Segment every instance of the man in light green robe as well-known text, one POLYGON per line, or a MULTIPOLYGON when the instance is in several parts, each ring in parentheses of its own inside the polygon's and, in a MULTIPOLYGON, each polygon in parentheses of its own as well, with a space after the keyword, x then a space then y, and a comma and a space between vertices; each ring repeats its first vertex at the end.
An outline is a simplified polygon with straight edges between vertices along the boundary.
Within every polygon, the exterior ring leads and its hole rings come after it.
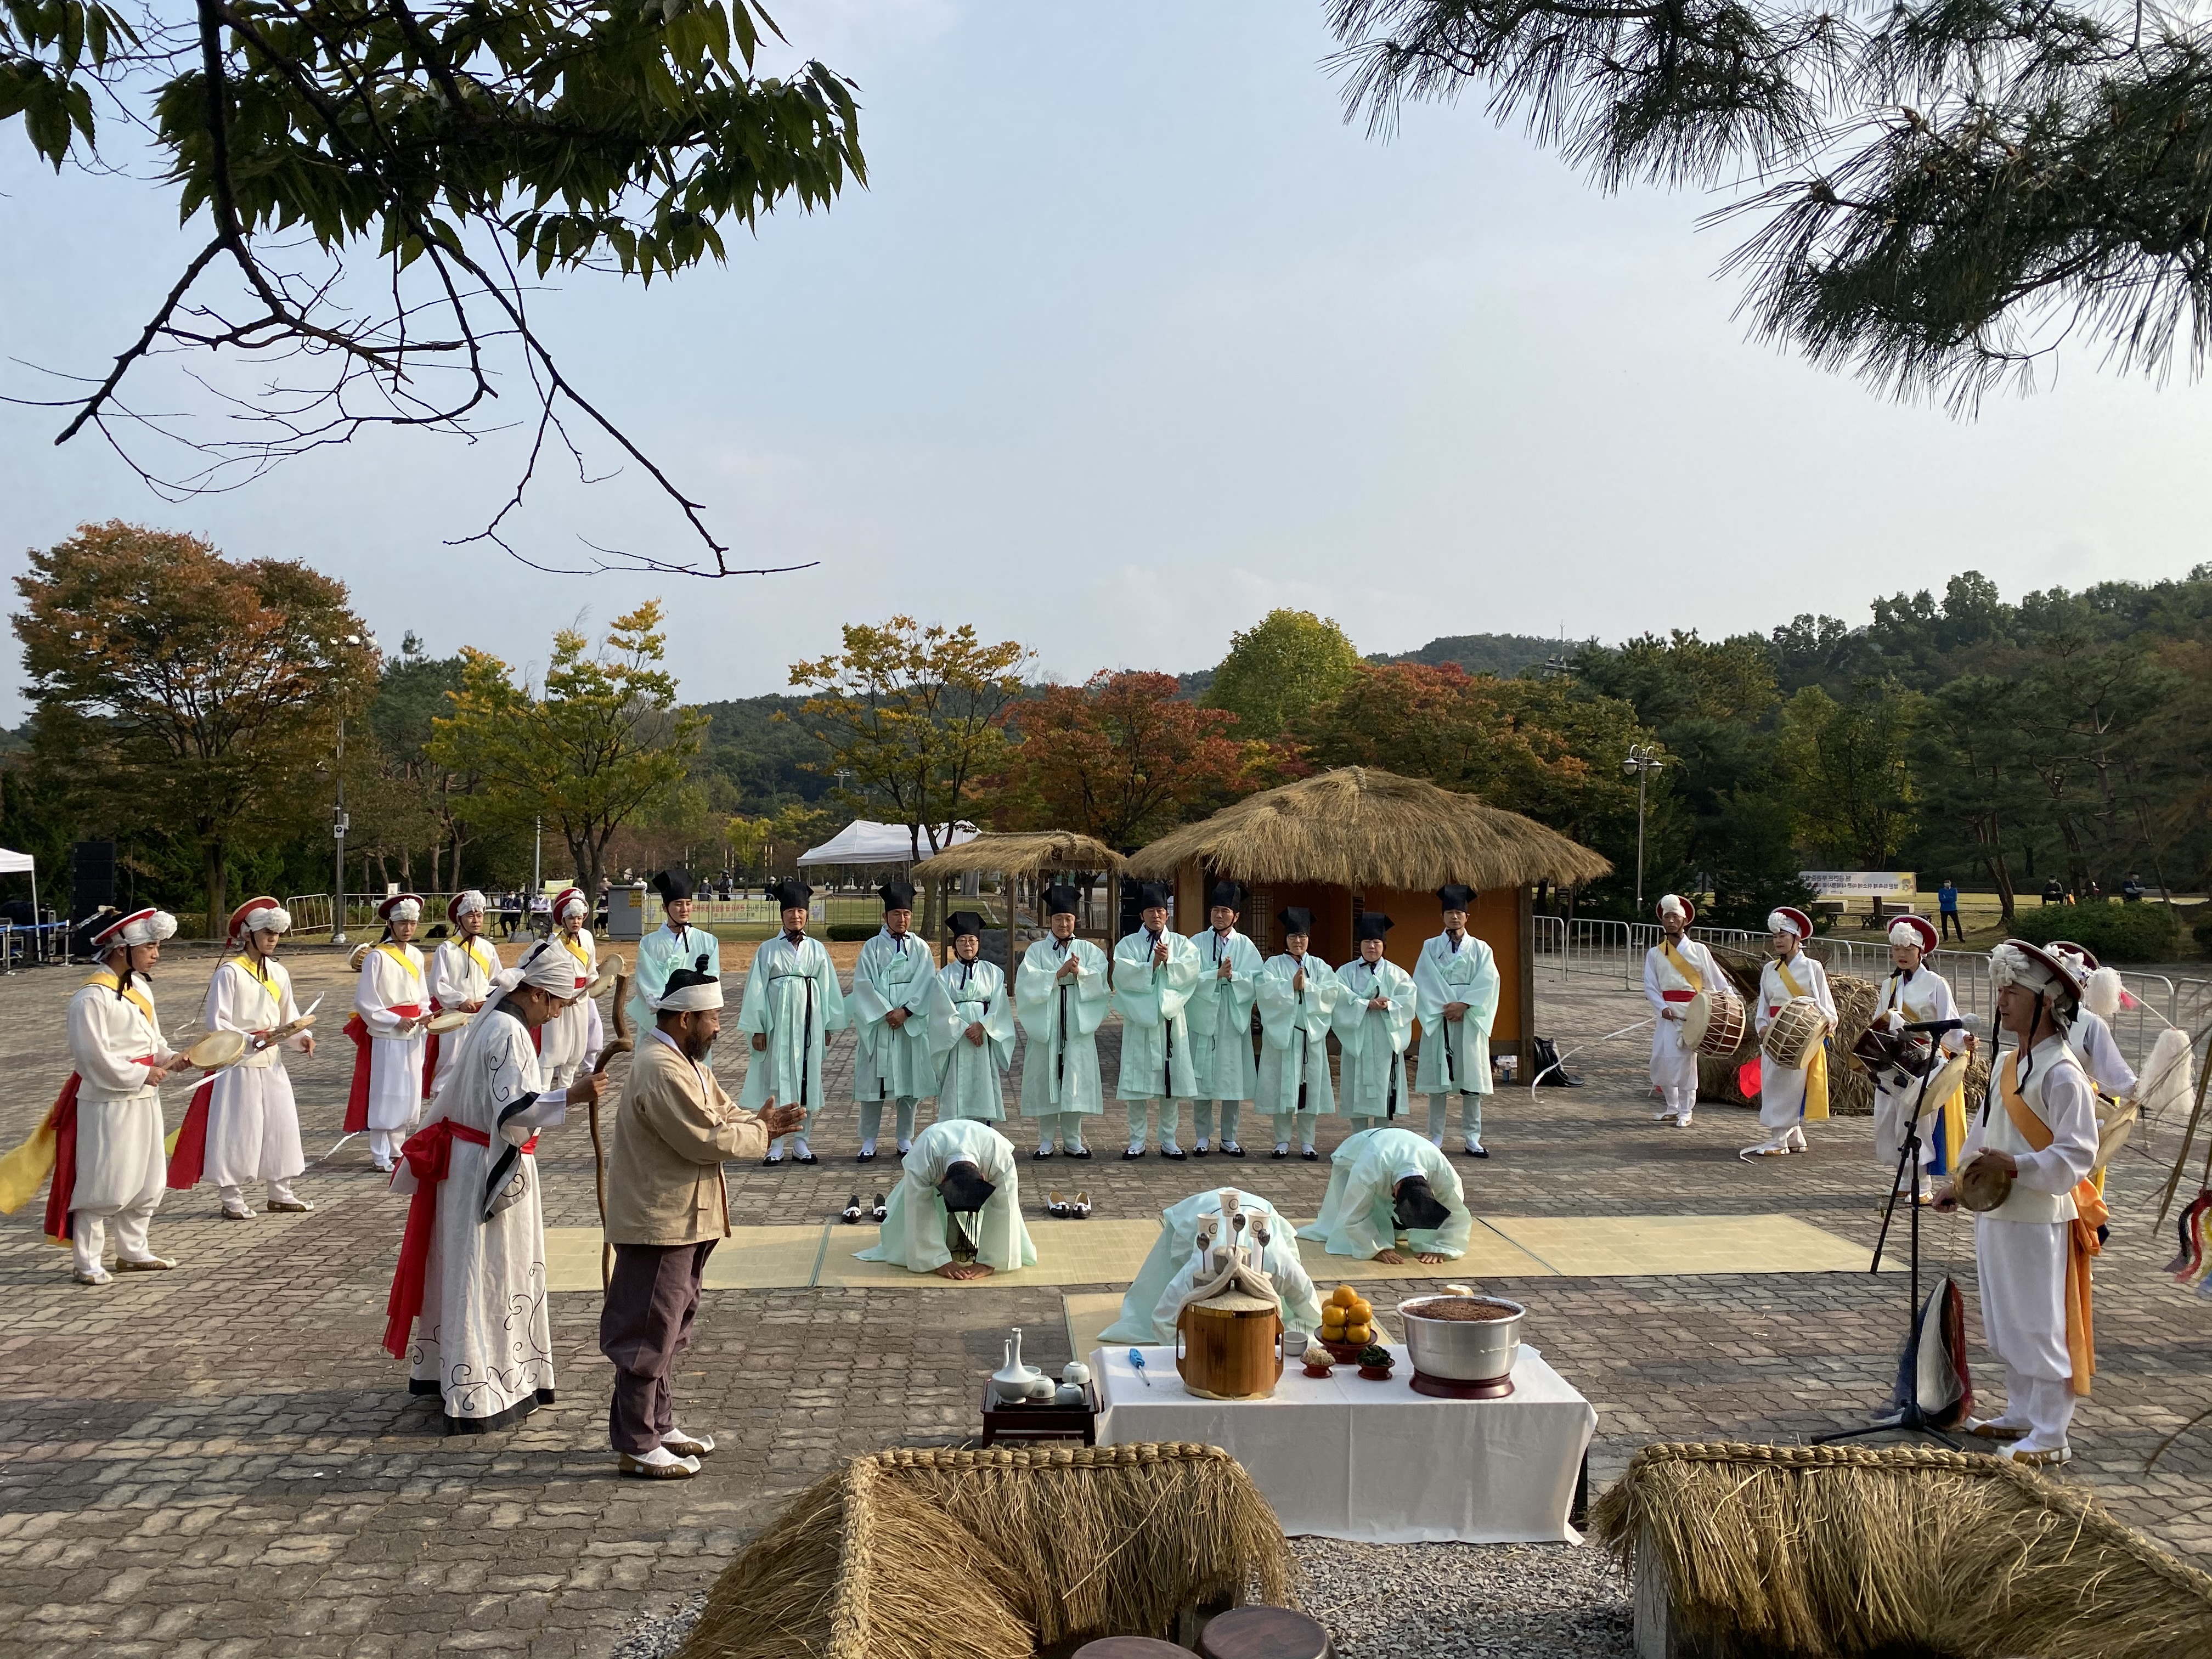
POLYGON ((884 908, 883 930, 862 945, 854 975, 850 1002, 857 1042, 853 1073, 861 1143, 858 1162, 874 1159, 884 1105, 896 1103, 897 1151, 902 1157, 912 1143, 919 1099, 935 1092, 939 1056, 951 1031, 951 1009, 942 995, 930 949, 911 933, 913 888, 909 882, 894 877, 878 889, 884 908))
POLYGON ((1421 1262, 1432 1265, 1464 1256, 1474 1225, 1459 1177, 1443 1152, 1424 1137, 1403 1127, 1382 1127, 1349 1136, 1334 1150, 1330 1182, 1317 1220, 1299 1231, 1299 1237, 1323 1243, 1328 1254, 1402 1265, 1407 1258, 1396 1247, 1401 1236, 1421 1262))
MULTIPOLYGON (((803 882, 790 878, 773 884, 768 895, 781 908, 783 931, 758 946, 747 972, 736 1030, 748 1037, 751 1053, 740 1097, 741 1107, 757 1112, 769 1101, 801 1106, 810 1126, 825 1103, 822 1074, 828 1036, 850 1024, 841 986, 825 947, 805 934, 812 890, 803 882)), ((804 1131, 772 1141, 764 1164, 781 1166, 787 1144, 795 1143, 795 1161, 806 1165, 818 1163, 804 1131)))
POLYGON ((1443 1146, 1453 1095, 1462 1101, 1465 1152, 1478 1159, 1490 1156, 1481 1143, 1483 1097, 1492 1091, 1488 1041, 1499 1004, 1500 976, 1490 946, 1467 931, 1473 891, 1463 884, 1448 884, 1438 890, 1444 932, 1425 943, 1413 975, 1417 995, 1416 1014, 1422 1027, 1417 1091, 1428 1097, 1428 1135, 1436 1147, 1443 1146))
POLYGON ((1237 1139, 1242 1103, 1254 1097, 1255 1061, 1250 1026, 1261 958, 1252 939, 1237 931, 1243 896, 1235 882, 1216 882, 1210 893, 1210 928, 1189 937, 1200 958, 1200 979, 1185 1007, 1196 1090, 1192 1104, 1194 1133, 1194 1156, 1205 1157, 1211 1151, 1217 1103, 1220 1110, 1220 1151, 1226 1156, 1242 1158, 1245 1154, 1237 1139))
POLYGON ((1335 1110, 1326 1045, 1339 985, 1327 963, 1307 950, 1313 926, 1310 909, 1291 906, 1277 913, 1286 950, 1266 963, 1256 981, 1255 1002, 1261 1019, 1263 1041, 1258 1061, 1255 1100, 1274 1117, 1276 1159, 1288 1157, 1294 1129, 1303 1158, 1310 1162, 1319 1158, 1314 1141, 1318 1116, 1335 1110))
POLYGON ((857 1260, 884 1262, 955 1280, 969 1280, 1035 1264, 1037 1256, 1021 1212, 1014 1148, 991 1124, 974 1120, 940 1120, 921 1131, 904 1159, 902 1177, 891 1194, 877 1245, 854 1254, 857 1260))
POLYGON ((1365 911, 1355 923, 1359 956, 1336 973, 1340 989, 1332 1018, 1340 1052, 1340 1104, 1355 1133, 1402 1118, 1411 1109, 1405 1054, 1410 1044, 1416 993, 1411 975, 1383 957, 1384 937, 1393 923, 1387 915, 1365 911))
POLYGON ((1025 1038, 1020 1112, 1039 1121, 1040 1140, 1031 1157, 1050 1158, 1057 1143, 1073 1158, 1091 1158, 1083 1139, 1082 1119, 1103 1111, 1103 1089, 1095 1038, 1110 1005, 1108 959, 1095 944, 1074 937, 1080 894, 1072 886, 1054 884, 1043 896, 1052 936, 1029 945, 1017 975, 1014 994, 1017 1015, 1025 1038))
POLYGON ((720 979, 719 941, 712 933, 690 925, 695 900, 690 878, 682 871, 664 871, 653 877, 649 884, 663 897, 663 924, 639 940, 627 1008, 634 1031, 652 1031, 657 1018, 657 1004, 672 971, 687 968, 720 979))
POLYGON ((1127 1107, 1129 1140, 1125 1160, 1145 1156, 1148 1106, 1158 1101, 1159 1150, 1165 1158, 1180 1161, 1187 1156, 1178 1143, 1179 1103, 1196 1091, 1184 1007, 1200 977, 1198 955, 1190 940, 1169 930, 1170 894, 1164 883, 1145 883, 1140 890, 1140 928, 1118 943, 1113 960, 1113 996, 1123 1028, 1117 1096, 1127 1107))
POLYGON ((1002 969, 979 958, 983 918, 975 912, 956 912, 946 923, 954 942, 954 957, 937 975, 952 1010, 951 1035, 939 1056, 936 1092, 939 1119, 1001 1120, 1005 1115, 1003 1082, 1012 1060, 1016 1026, 1002 969))

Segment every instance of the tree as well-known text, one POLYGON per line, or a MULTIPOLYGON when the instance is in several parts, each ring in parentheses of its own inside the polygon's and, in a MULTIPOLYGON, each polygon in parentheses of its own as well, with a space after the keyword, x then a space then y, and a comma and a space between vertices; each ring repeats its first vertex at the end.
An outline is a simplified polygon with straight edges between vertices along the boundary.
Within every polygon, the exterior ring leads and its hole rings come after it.
POLYGON ((66 770, 78 796, 95 817, 131 826, 196 856, 210 936, 219 937, 227 917, 230 860, 240 849, 276 841, 319 814, 320 801, 301 785, 331 752, 338 719, 365 706, 374 685, 378 654, 366 624, 349 609, 345 586, 294 561, 229 562, 200 538, 117 522, 82 526, 70 540, 29 554, 30 572, 15 580, 24 608, 12 620, 31 681, 37 742, 66 770))
POLYGON ((847 624, 842 630, 843 651, 791 665, 789 684, 809 692, 796 717, 830 754, 817 768, 839 776, 842 799, 857 808, 873 799, 890 804, 909 830, 913 856, 939 850, 945 825, 958 820, 973 782, 998 767, 1006 743, 998 717, 1024 687, 1022 674, 1035 653, 1015 641, 983 645, 972 625, 924 627, 902 614, 877 625, 847 624))
POLYGON ((2021 826, 2036 810, 2034 780, 2011 708, 2017 689, 2008 681, 1989 676, 1964 676, 1928 697, 1911 749, 1925 823, 1948 830, 1948 841, 1936 848, 1941 862, 1962 854, 1980 866, 1997 889, 2005 927, 2011 927, 2017 902, 2013 857, 2026 849, 2021 826))
POLYGON ((748 228, 781 201, 821 208, 864 169, 850 86, 816 61, 784 81, 751 73, 763 33, 775 27, 753 0, 434 0, 351 6, 271 0, 205 0, 130 18, 102 0, 0 0, 0 121, 19 115, 35 152, 53 165, 104 162, 94 112, 105 104, 154 137, 184 223, 200 226, 200 244, 143 327, 88 392, 68 394, 64 441, 91 426, 149 479, 187 489, 227 487, 283 459, 385 426, 474 435, 514 420, 511 394, 526 386, 535 436, 511 496, 479 536, 514 551, 504 530, 549 447, 583 462, 568 422, 595 428, 677 506, 704 549, 695 559, 619 554, 632 564, 722 576, 737 568, 693 501, 564 374, 526 297, 553 269, 613 270, 647 283, 724 256, 722 227, 748 228), (187 438, 183 420, 149 413, 163 398, 200 389, 189 372, 126 395, 166 355, 240 358, 270 384, 252 398, 216 397, 233 423, 216 439, 187 438), (185 444, 181 473, 140 454, 149 438, 185 444))
POLYGON ((1119 849, 1139 845, 1186 818, 1194 808, 1217 804, 1246 791, 1247 748, 1228 734, 1237 716, 1177 699, 1176 677, 1161 672, 1100 671, 1082 686, 1050 685, 1009 709, 1007 723, 1021 738, 1007 791, 1033 802, 1026 816, 1038 827, 1076 829, 1119 849))
POLYGON ((1725 267, 1750 283, 1744 304, 1757 332, 1898 392, 1934 392, 1965 406, 2072 335, 2132 369, 2159 373, 2181 341, 2193 366, 2202 359, 2212 290, 2212 42, 2196 15, 2119 3, 1975 7, 1910 3, 1861 13, 1808 1, 1753 5, 1719 0, 1332 0, 1350 110, 1387 129, 1406 100, 1451 100, 1474 91, 1499 121, 1520 118, 1608 190, 1636 180, 1747 191, 1710 217, 1756 222, 1725 267))
POLYGON ((704 716, 677 706, 677 680, 660 665, 665 654, 659 602, 649 601, 613 622, 596 656, 580 630, 559 630, 541 691, 514 682, 506 664, 487 653, 464 647, 461 686, 450 695, 451 713, 435 720, 428 753, 437 763, 456 772, 477 774, 490 802, 513 823, 538 817, 561 835, 570 850, 577 884, 594 895, 605 873, 607 845, 624 823, 664 802, 683 785, 705 725, 704 716))
POLYGON ((1278 608, 1251 628, 1232 635, 1229 653, 1217 667, 1204 701, 1208 706, 1232 712, 1245 736, 1264 740, 1278 737, 1295 717, 1336 696, 1363 666, 1359 655, 1336 623, 1307 612, 1278 608))
POLYGON ((1826 858, 1854 870, 1888 870, 1916 827, 1916 805, 1907 755, 1917 699, 1893 684, 1862 683, 1849 702, 1839 702, 1815 685, 1801 690, 1782 708, 1778 761, 1784 789, 1796 811, 1799 833, 1826 858))

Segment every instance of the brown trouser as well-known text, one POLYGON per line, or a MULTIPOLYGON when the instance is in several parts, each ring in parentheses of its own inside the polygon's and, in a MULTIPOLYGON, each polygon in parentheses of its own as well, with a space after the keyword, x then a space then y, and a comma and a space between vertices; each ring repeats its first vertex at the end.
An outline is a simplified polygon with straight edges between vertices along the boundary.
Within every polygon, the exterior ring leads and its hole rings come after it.
POLYGON ((699 1303, 705 1264, 717 1240, 675 1246, 617 1243, 615 1265, 602 1310, 599 1346, 617 1369, 609 1419, 611 1443, 617 1451, 639 1457, 654 1449, 675 1426, 670 1376, 676 1358, 688 1346, 699 1303))

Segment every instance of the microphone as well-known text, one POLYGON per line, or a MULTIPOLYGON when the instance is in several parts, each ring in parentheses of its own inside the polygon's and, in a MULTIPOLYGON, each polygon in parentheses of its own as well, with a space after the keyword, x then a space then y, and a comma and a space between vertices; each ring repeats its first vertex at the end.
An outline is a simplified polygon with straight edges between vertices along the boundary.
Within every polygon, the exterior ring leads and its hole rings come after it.
POLYGON ((1903 1028, 1905 1031, 1936 1034, 1966 1029, 1969 1022, 1962 1018, 1942 1020, 1906 1024, 1903 1028))

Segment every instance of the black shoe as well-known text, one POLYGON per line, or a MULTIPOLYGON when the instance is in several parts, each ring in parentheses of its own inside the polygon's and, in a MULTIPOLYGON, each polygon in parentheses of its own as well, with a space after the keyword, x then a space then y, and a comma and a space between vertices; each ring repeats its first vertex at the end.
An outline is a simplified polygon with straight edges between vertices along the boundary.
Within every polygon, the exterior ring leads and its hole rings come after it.
POLYGON ((871 1213, 871 1219, 879 1224, 887 1218, 887 1211, 884 1194, 878 1193, 874 1195, 871 1213))
POLYGON ((1221 1149, 1224 1156, 1241 1159, 1247 1156, 1246 1152, 1240 1144, 1224 1143, 1221 1149))
POLYGON ((1270 1152, 1271 1158, 1278 1159, 1286 1158, 1291 1155, 1288 1147, 1278 1147, 1270 1152))
POLYGON ((1143 1158, 1146 1154, 1146 1150, 1141 1146, 1133 1148, 1126 1148, 1121 1155, 1124 1161, 1132 1161, 1143 1158))
POLYGON ((865 1164, 874 1160, 879 1155, 872 1151, 864 1151, 857 1154, 855 1161, 860 1164, 865 1164))
POLYGON ((841 1219, 847 1224, 857 1224, 861 1218, 862 1212, 856 1192, 849 1196, 848 1204, 841 1213, 841 1219))
POLYGON ((1162 1147, 1161 1155, 1165 1158, 1174 1161, 1183 1161, 1188 1155, 1186 1151, 1179 1147, 1162 1147))
POLYGON ((1317 1149, 1311 1147, 1305 1147, 1301 1150, 1299 1156, 1305 1161, 1317 1161, 1318 1158, 1317 1149))
POLYGON ((1087 1147, 1079 1147, 1066 1152, 1066 1156, 1073 1159, 1085 1160, 1091 1158, 1093 1155, 1091 1150, 1087 1147))
POLYGON ((1033 1161, 1044 1161, 1051 1158, 1055 1155, 1053 1148, 1041 1146, 1034 1150, 1030 1155, 1033 1161))
POLYGON ((761 1162, 763 1167, 780 1169, 786 1163, 786 1159, 775 1157, 765 1157, 761 1162))
POLYGON ((1194 1146, 1189 1151, 1188 1156, 1198 1158, 1204 1158, 1209 1156, 1211 1149, 1204 1146, 1194 1146))
POLYGON ((795 1161, 799 1164, 804 1165, 817 1165, 820 1160, 817 1155, 810 1152, 798 1157, 795 1161))

